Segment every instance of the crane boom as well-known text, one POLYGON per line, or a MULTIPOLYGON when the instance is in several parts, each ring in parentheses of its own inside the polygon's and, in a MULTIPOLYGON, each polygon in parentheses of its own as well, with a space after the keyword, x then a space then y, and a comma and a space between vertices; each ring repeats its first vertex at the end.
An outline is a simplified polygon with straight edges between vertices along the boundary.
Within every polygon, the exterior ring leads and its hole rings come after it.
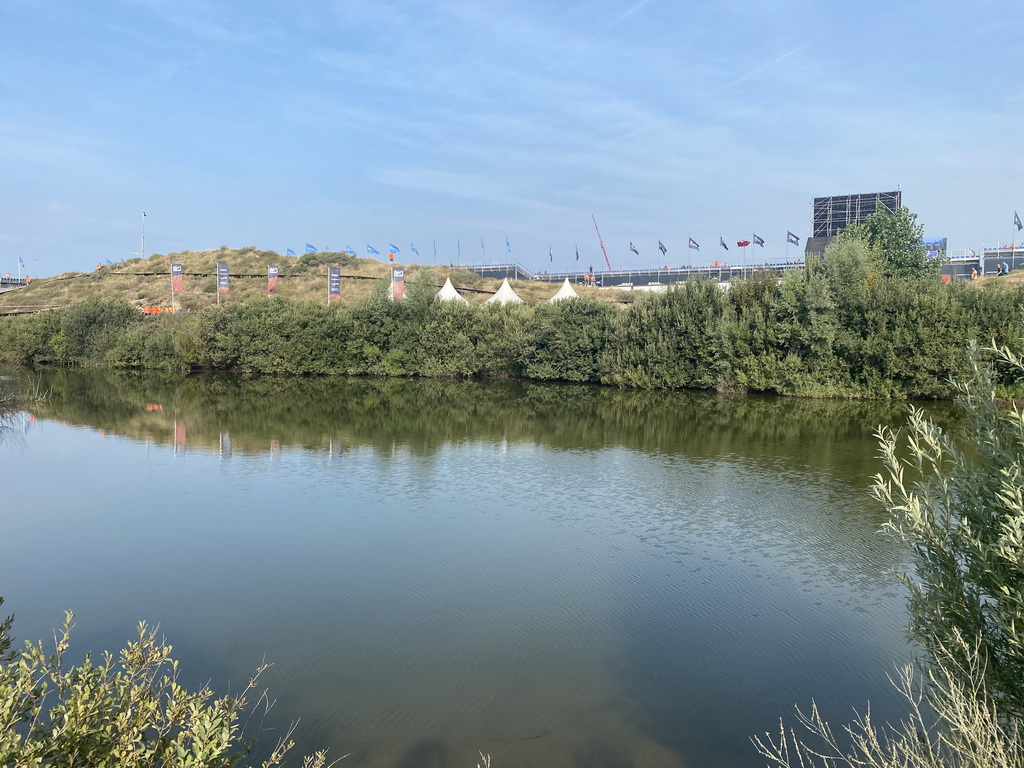
POLYGON ((594 223, 598 236, 601 249, 608 267, 609 272, 611 272, 612 268, 604 246, 596 220, 596 219, 592 213, 592 219, 594 223))

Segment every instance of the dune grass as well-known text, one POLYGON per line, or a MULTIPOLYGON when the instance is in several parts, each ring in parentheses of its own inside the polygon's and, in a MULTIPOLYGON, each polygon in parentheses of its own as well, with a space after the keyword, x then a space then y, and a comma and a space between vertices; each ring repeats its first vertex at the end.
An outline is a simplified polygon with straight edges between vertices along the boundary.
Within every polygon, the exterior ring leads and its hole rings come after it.
MULTIPOLYGON (((54 277, 33 279, 29 285, 0 295, 0 312, 27 311, 64 306, 91 298, 122 298, 137 306, 171 307, 170 264, 182 264, 184 290, 173 298, 176 306, 189 311, 217 304, 216 267, 218 262, 227 262, 231 274, 229 294, 219 296, 221 303, 236 302, 267 294, 267 266, 279 266, 276 296, 306 301, 326 301, 328 266, 341 267, 341 301, 349 305, 370 297, 377 281, 390 278, 390 264, 367 258, 353 257, 343 253, 323 253, 309 254, 298 258, 248 247, 240 249, 189 251, 167 255, 156 254, 146 259, 134 258, 112 265, 100 265, 92 272, 69 272, 54 277)), ((429 269, 439 290, 447 277, 473 305, 482 303, 498 289, 502 281, 483 278, 469 270, 440 266, 405 264, 405 278, 408 284, 429 269)), ((548 300, 558 290, 559 284, 536 281, 513 281, 515 291, 528 303, 540 303, 548 300)), ((578 293, 614 303, 628 302, 630 298, 626 292, 601 290, 591 287, 575 286, 578 293)))

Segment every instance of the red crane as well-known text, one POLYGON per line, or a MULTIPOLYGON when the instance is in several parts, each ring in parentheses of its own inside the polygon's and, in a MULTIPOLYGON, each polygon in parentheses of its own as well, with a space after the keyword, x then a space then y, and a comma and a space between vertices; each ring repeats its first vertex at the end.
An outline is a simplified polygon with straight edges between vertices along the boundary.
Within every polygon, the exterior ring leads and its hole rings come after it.
POLYGON ((600 246, 608 267, 608 269, 611 273, 612 268, 605 249, 596 221, 596 219, 592 213, 592 218, 598 235, 600 246))

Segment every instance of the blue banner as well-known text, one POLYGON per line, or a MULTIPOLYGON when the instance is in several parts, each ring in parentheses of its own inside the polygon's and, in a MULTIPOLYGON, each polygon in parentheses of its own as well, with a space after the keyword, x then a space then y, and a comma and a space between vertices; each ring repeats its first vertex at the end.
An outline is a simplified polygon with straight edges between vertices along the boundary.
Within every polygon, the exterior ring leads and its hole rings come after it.
POLYGON ((340 287, 341 277, 340 268, 336 267, 328 267, 328 295, 329 301, 335 301, 340 299, 340 287))

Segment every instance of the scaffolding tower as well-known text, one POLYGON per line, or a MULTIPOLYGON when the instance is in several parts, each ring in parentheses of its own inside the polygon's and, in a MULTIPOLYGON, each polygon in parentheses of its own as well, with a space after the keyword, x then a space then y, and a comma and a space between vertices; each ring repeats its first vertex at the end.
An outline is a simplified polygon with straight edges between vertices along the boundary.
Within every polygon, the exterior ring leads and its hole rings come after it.
POLYGON ((901 208, 901 191, 889 192, 821 197, 814 198, 812 205, 812 238, 824 237, 829 238, 835 237, 849 225, 864 222, 869 215, 883 209, 894 215, 901 208))

